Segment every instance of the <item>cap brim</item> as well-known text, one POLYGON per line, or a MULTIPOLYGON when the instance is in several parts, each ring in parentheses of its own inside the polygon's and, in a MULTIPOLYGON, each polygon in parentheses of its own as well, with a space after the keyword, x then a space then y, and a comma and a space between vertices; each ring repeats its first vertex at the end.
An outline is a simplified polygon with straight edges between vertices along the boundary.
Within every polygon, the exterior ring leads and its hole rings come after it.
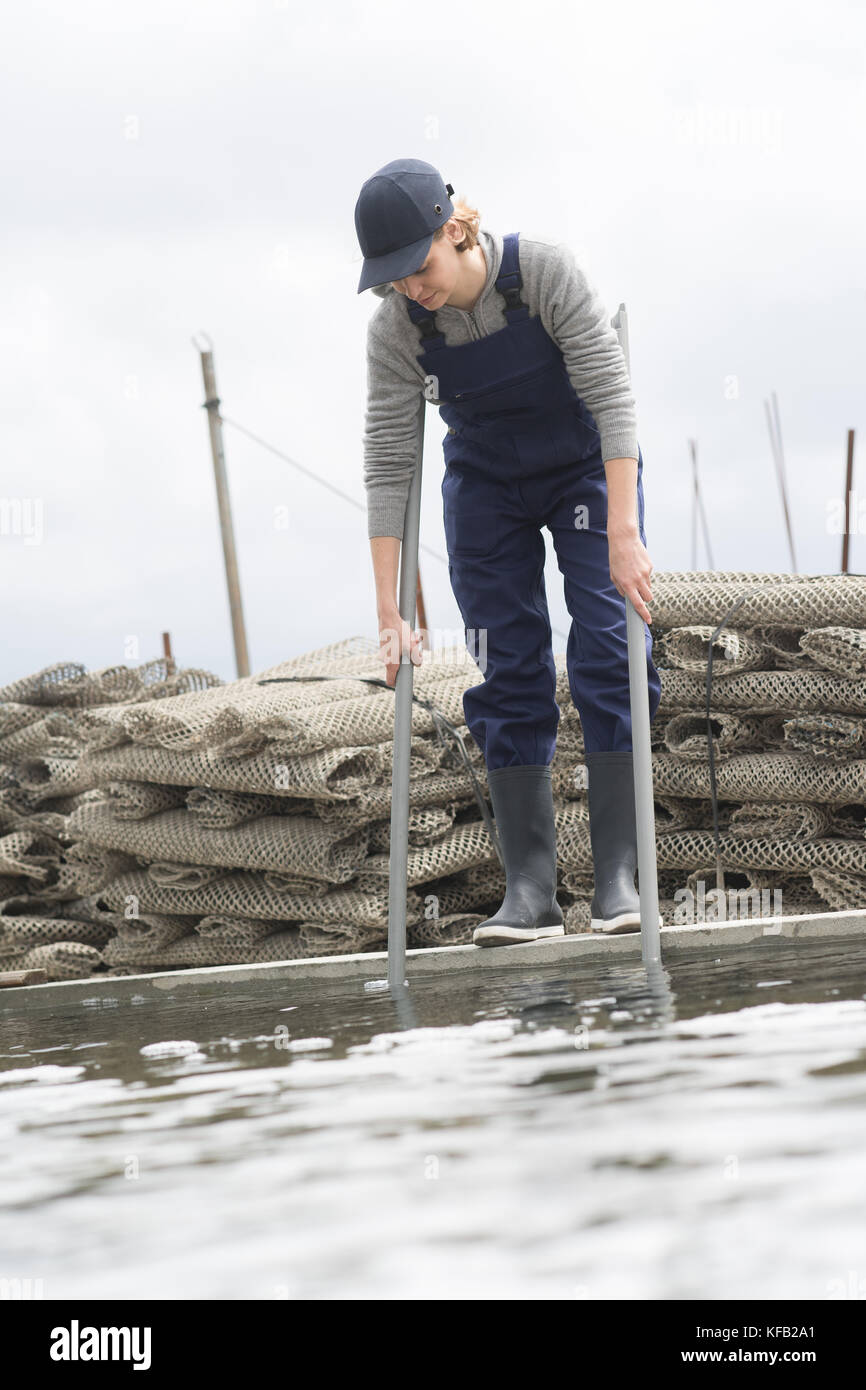
POLYGON ((381 257, 365 259, 358 287, 358 293, 375 286, 402 279, 415 273, 425 260, 433 240, 433 232, 418 241, 381 257))

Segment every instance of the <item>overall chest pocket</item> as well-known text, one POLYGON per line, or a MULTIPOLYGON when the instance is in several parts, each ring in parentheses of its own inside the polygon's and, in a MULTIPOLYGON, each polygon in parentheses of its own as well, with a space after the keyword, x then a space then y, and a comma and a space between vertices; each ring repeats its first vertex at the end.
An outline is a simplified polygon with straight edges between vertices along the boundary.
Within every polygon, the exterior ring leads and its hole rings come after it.
POLYGON ((562 412, 551 412, 545 421, 531 430, 516 428, 513 432, 514 447, 521 465, 528 473, 541 472, 554 467, 567 468, 576 462, 585 462, 600 452, 601 438, 599 431, 582 416, 577 408, 562 412))
POLYGON ((506 382, 455 391, 450 398, 455 402, 465 402, 475 418, 480 422, 519 417, 537 408, 537 391, 549 376, 549 367, 543 366, 523 373, 506 382))
POLYGON ((446 469, 442 482, 443 517, 448 557, 474 556, 479 557, 492 554, 502 533, 502 520, 490 491, 482 482, 446 469))

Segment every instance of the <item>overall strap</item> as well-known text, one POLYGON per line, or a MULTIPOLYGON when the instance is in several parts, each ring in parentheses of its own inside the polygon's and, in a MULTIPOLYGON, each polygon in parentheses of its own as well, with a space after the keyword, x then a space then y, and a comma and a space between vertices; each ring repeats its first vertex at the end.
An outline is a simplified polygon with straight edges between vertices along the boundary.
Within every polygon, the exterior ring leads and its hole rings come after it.
POLYGON ((522 299, 520 293, 523 283, 519 265, 519 256, 518 249, 519 233, 505 234, 503 241, 503 254, 499 275, 494 286, 506 301, 505 316, 509 324, 517 322, 529 316, 529 307, 522 299))
POLYGON ((441 348, 445 346, 444 333, 437 327, 435 314, 411 299, 407 299, 407 308, 412 321, 419 327, 422 341, 421 345, 422 351, 441 348))

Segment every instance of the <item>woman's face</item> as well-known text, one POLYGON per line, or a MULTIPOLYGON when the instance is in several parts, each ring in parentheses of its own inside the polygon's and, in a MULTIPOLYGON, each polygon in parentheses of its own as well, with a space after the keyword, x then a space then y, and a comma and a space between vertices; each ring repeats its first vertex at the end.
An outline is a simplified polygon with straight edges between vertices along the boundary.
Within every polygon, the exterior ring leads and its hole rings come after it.
POLYGON ((415 273, 400 280, 390 282, 394 289, 426 307, 434 310, 446 303, 455 288, 460 268, 460 256, 455 247, 455 240, 460 241, 464 235, 463 230, 456 222, 450 220, 444 224, 442 238, 433 241, 425 260, 415 273))

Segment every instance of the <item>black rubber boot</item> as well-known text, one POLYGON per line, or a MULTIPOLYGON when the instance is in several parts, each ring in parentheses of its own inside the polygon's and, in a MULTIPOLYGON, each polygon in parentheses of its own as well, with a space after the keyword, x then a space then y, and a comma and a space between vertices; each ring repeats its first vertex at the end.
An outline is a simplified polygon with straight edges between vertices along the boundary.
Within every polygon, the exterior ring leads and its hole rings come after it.
POLYGON ((488 771, 488 782, 495 821, 505 863, 506 893, 501 907, 494 915, 474 928, 473 941, 480 946, 506 945, 564 935, 563 915, 556 898, 556 842, 550 766, 546 765, 514 765, 488 771))
POLYGON ((594 893, 591 904, 591 930, 610 933, 640 930, 640 898, 635 883, 637 852, 633 759, 632 750, 625 751, 593 752, 585 754, 588 783, 588 799, 591 843, 594 871, 594 893))

